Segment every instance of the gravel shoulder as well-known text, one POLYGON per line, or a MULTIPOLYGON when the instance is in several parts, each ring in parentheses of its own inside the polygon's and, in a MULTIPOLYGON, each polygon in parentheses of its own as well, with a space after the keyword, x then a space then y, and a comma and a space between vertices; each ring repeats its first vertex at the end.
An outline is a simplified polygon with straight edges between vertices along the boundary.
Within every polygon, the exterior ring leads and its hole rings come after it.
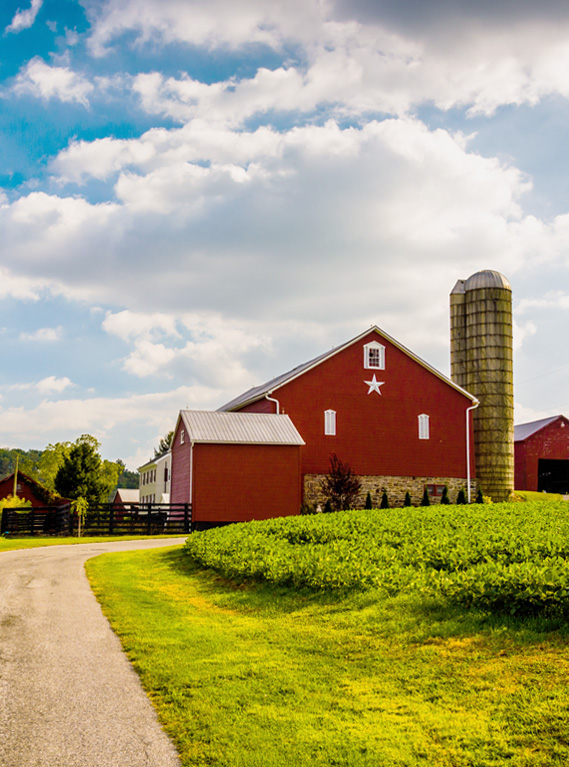
POLYGON ((5 767, 180 767, 177 752, 161 728, 151 704, 92 593, 83 568, 86 560, 101 553, 181 545, 178 538, 60 546, 5 552, 0 557, 0 766, 5 767))

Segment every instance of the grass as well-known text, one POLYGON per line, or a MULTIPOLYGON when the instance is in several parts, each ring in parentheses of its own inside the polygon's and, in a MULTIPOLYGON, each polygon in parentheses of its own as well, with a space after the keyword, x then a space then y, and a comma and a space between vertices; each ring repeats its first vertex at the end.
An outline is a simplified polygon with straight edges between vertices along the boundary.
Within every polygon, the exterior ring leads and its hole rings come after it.
POLYGON ((525 501, 539 501, 543 502, 560 501, 564 500, 564 496, 557 493, 550 493, 531 491, 515 491, 515 496, 525 501))
POLYGON ((518 619, 465 610, 408 592, 388 597, 374 590, 348 594, 319 594, 264 584, 235 584, 197 566, 178 548, 104 555, 88 561, 87 570, 93 588, 158 711, 162 723, 176 744, 184 766, 235 767, 286 767, 293 765, 358 767, 552 767, 569 761, 568 635, 561 619, 518 619))
MULTIPOLYGON (((177 535, 154 536, 134 535, 136 536, 87 536, 79 538, 77 537, 42 537, 38 536, 17 538, 18 537, 0 537, 0 552, 15 550, 57 545, 68 545, 117 541, 178 537, 177 535)), ((187 534, 180 537, 187 538, 187 534)))

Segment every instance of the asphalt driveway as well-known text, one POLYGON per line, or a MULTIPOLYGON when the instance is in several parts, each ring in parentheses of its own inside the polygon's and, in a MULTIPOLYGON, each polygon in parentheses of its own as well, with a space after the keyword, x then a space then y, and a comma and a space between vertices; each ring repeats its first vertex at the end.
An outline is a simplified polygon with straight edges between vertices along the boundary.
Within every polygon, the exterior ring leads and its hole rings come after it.
POLYGON ((152 540, 83 544, 13 551, 0 554, 0 767, 180 767, 176 751, 158 723, 154 710, 91 591, 84 570, 86 559, 104 552, 162 547, 181 543, 183 539, 158 539, 152 540))

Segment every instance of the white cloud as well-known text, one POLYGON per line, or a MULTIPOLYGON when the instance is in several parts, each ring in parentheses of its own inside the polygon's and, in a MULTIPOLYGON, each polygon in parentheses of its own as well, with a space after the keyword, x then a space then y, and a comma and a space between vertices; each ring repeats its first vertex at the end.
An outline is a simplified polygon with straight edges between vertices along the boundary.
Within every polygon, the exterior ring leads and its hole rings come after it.
POLYGON ((8 33, 18 33, 25 29, 30 28, 34 23, 38 13, 43 4, 43 0, 31 0, 31 4, 30 8, 23 10, 18 10, 14 16, 10 24, 6 27, 5 32, 8 33))
POLYGON ((94 90, 94 86, 80 74, 74 72, 67 67, 53 67, 45 63, 41 58, 36 56, 28 62, 26 66, 18 73, 13 88, 14 93, 18 95, 29 95, 47 101, 54 99, 64 102, 76 102, 88 107, 88 96, 94 90))
POLYGON ((6 268, 0 266, 0 300, 9 297, 17 298, 21 300, 36 301, 39 299, 41 290, 47 284, 41 280, 31 279, 22 275, 14 275, 6 268))
POLYGON ((67 377, 58 378, 54 376, 50 376, 43 379, 36 384, 36 387, 39 393, 43 395, 48 395, 54 393, 60 393, 66 389, 73 386, 72 381, 67 377))
POLYGON ((63 328, 60 326, 55 328, 51 327, 41 328, 32 332, 21 332, 19 336, 20 340, 25 341, 36 341, 41 343, 58 341, 62 338, 63 332, 63 328))

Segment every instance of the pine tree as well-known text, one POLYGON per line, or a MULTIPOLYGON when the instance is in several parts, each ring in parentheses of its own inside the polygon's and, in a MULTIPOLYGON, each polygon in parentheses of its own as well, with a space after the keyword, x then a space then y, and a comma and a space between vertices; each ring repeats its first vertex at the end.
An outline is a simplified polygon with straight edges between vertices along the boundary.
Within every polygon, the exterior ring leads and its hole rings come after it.
POLYGON ((423 496, 420 505, 423 506, 430 506, 431 504, 430 499, 427 488, 425 485, 423 496))
POLYGON ((410 507, 411 505, 411 497, 409 491, 407 491, 405 495, 404 503, 403 506, 406 507, 410 507))
POLYGON ((330 456, 330 469, 329 474, 325 476, 321 483, 321 493, 329 500, 333 510, 345 510, 350 508, 354 508, 355 503, 361 487, 360 481, 353 475, 349 464, 342 462, 335 453, 330 456))
POLYGON ((445 484, 443 491, 442 497, 441 498, 440 503, 444 505, 449 505, 450 503, 450 499, 448 493, 448 488, 445 484))
POLYGON ((72 447, 64 459, 55 477, 55 489, 62 497, 74 500, 85 498, 89 504, 97 504, 106 501, 107 485, 101 473, 102 467, 102 462, 95 446, 96 440, 88 435, 83 435, 72 447))
POLYGON ((461 487, 457 496, 456 504, 459 505, 463 505, 467 503, 466 495, 465 490, 461 487))
POLYGON ((369 510, 373 509, 372 508, 372 501, 370 492, 368 491, 365 502, 364 509, 369 510))
POLYGON ((382 509, 386 509, 390 508, 388 498, 387 492, 388 491, 384 490, 382 495, 382 499, 380 504, 380 508, 382 509))

